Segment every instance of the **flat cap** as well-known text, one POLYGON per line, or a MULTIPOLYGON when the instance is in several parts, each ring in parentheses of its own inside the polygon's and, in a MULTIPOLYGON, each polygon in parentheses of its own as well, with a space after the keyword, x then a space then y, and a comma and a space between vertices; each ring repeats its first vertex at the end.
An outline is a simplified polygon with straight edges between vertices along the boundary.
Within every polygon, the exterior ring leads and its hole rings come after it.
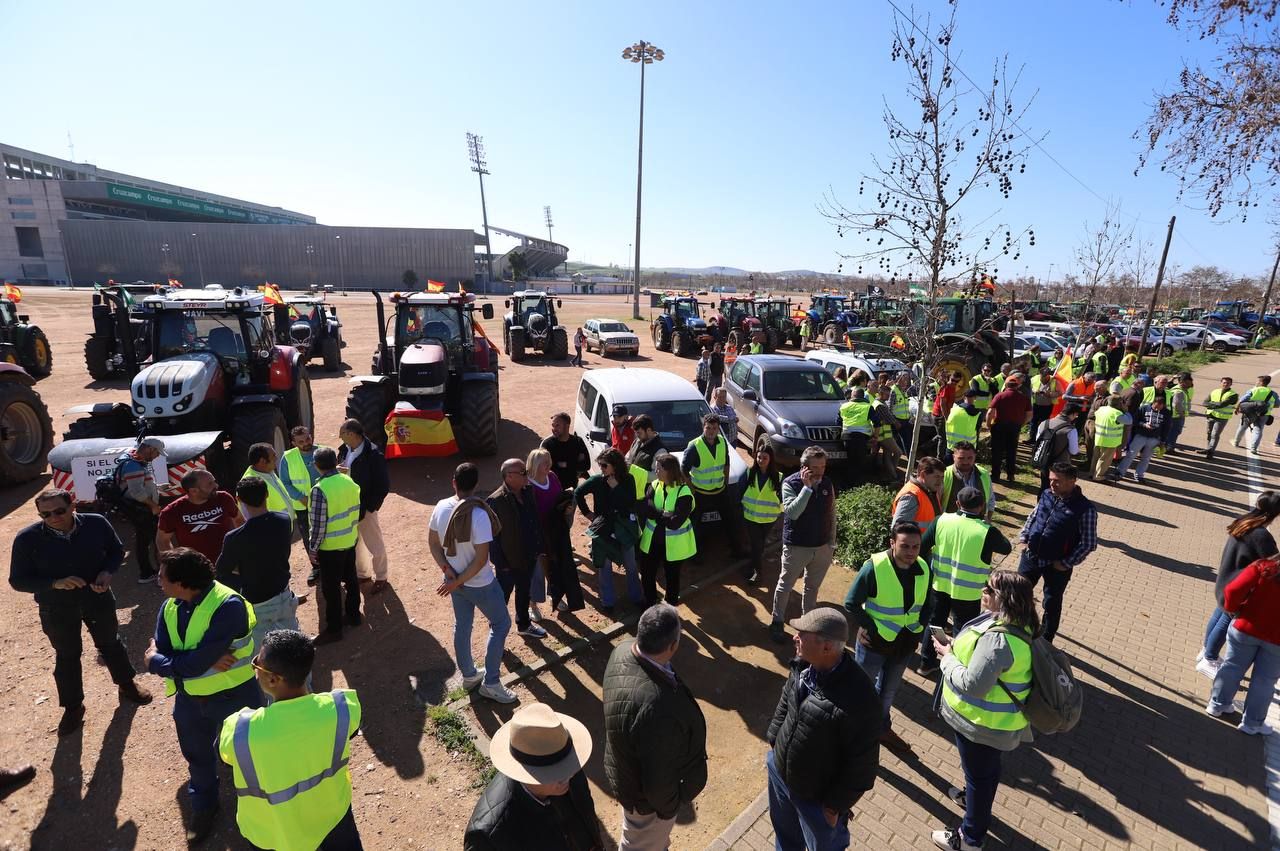
POLYGON ((842 610, 828 606, 821 606, 811 610, 800 617, 790 621, 790 625, 798 631, 816 634, 824 638, 842 643, 847 643, 849 635, 849 625, 845 614, 842 610))

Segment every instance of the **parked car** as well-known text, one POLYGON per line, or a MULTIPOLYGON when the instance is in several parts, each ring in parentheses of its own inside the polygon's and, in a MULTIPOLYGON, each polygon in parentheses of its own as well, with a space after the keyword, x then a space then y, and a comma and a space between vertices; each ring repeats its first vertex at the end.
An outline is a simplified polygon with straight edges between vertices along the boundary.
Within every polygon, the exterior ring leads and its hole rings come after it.
POLYGON ((639 337, 631 328, 621 321, 600 318, 587 320, 582 327, 585 338, 585 348, 589 353, 593 348, 603 356, 618 355, 637 356, 639 348, 639 337))
POLYGON ((905 363, 897 359, 866 357, 848 351, 831 348, 820 348, 806 352, 805 359, 819 364, 833 374, 837 368, 844 367, 847 375, 851 375, 855 369, 860 370, 870 376, 873 380, 885 373, 891 376, 908 369, 905 363))
POLYGON ((737 358, 724 382, 730 402, 739 418, 738 440, 754 450, 766 444, 771 444, 780 468, 798 469, 801 454, 808 446, 816 445, 825 450, 832 461, 841 462, 848 456, 841 438, 839 411, 842 402, 841 392, 832 375, 825 367, 810 360, 778 355, 751 355, 737 358))
POLYGON ((1186 347, 1197 348, 1203 346, 1218 352, 1235 352, 1246 346, 1247 338, 1242 336, 1226 333, 1199 323, 1182 323, 1176 326, 1168 326, 1168 333, 1171 337, 1176 334, 1178 339, 1182 341, 1186 347), (1207 343, 1205 339, 1207 334, 1207 343))
MULTIPOLYGON (((625 405, 630 416, 646 414, 652 418, 667 450, 681 456, 690 442, 702 434, 702 417, 711 409, 693 384, 665 370, 646 368, 604 368, 585 372, 579 386, 573 421, 574 433, 584 440, 593 459, 610 445, 610 416, 614 405, 625 405)), ((731 448, 729 455, 729 486, 736 486, 746 474, 747 466, 739 452, 731 448)), ((703 521, 712 522, 720 519, 717 512, 704 512, 703 521)))

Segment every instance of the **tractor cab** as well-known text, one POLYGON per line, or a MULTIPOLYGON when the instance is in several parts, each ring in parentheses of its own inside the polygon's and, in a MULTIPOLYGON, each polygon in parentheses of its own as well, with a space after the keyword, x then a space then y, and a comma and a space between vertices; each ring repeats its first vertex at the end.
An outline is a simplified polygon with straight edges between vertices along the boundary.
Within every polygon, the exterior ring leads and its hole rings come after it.
MULTIPOLYGON (((935 334, 974 334, 984 330, 989 330, 997 313, 997 305, 990 300, 966 298, 939 298, 936 304, 937 324, 935 334)), ((920 302, 914 302, 909 309, 910 325, 918 330, 925 330, 928 306, 920 302)))
MULTIPOLYGON (((416 393, 436 394, 442 392, 452 364, 489 370, 491 364, 496 365, 496 353, 482 332, 478 333, 472 316, 477 308, 474 295, 467 293, 394 293, 389 300, 396 311, 390 319, 395 325, 390 334, 384 335, 384 345, 375 356, 374 373, 398 373, 401 393, 412 395, 416 393), (383 357, 387 368, 381 368, 383 357)), ((480 308, 483 318, 493 318, 493 305, 486 303, 480 308)), ((380 316, 380 326, 388 329, 388 321, 380 316)), ((380 298, 377 312, 383 313, 380 298)))
POLYGON ((277 354, 271 320, 262 294, 241 290, 177 290, 143 299, 142 311, 151 321, 152 350, 154 362, 201 353, 213 355, 233 385, 266 384, 277 354))

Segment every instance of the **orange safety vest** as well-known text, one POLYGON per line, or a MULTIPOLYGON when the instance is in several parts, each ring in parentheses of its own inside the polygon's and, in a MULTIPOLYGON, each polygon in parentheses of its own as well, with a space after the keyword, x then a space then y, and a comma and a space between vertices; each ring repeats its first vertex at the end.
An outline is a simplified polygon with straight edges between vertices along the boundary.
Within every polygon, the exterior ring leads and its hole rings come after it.
POLYGON ((1086 382, 1083 378, 1077 378, 1070 383, 1067 388, 1064 395, 1080 397, 1088 399, 1092 397, 1094 393, 1095 384, 1086 382))
POLYGON ((918 504, 917 514, 912 520, 923 528, 933 521, 936 517, 936 513, 933 507, 933 502, 928 492, 913 481, 908 481, 900 490, 894 499, 891 510, 891 514, 896 513, 897 505, 900 498, 905 494, 911 493, 916 497, 918 504))
POLYGON ((726 347, 724 354, 724 362, 727 367, 737 360, 737 348, 733 343, 729 343, 726 347))

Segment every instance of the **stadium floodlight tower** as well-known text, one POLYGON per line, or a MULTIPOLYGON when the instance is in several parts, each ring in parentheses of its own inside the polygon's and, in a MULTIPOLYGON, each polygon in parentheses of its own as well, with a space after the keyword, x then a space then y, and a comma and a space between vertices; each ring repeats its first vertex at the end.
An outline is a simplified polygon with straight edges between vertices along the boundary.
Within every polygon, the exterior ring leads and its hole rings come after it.
POLYGON ((482 213, 485 235, 487 278, 485 293, 492 284, 493 276, 492 251, 485 199, 483 177, 490 173, 487 169, 483 139, 478 135, 468 132, 466 136, 472 171, 478 173, 482 206, 482 213))
POLYGON ((664 60, 664 51, 650 43, 642 41, 623 49, 622 59, 640 65, 640 104, 637 181, 635 255, 635 270, 633 288, 633 319, 642 319, 639 307, 640 273, 640 247, 643 147, 644 105, 644 66, 664 60))

